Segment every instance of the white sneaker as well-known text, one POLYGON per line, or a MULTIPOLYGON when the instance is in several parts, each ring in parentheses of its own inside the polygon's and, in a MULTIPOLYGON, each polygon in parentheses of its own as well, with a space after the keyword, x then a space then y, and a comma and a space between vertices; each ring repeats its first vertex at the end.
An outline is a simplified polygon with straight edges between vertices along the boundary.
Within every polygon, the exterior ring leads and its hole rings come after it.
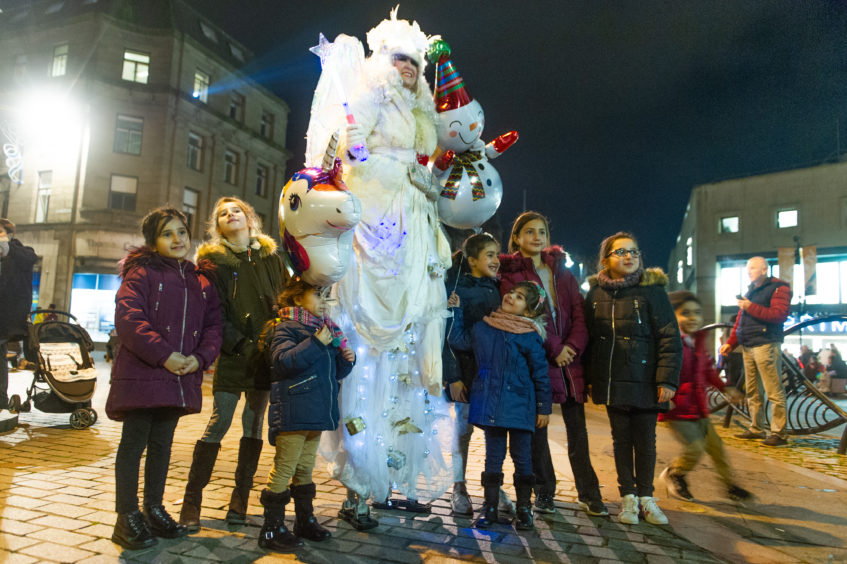
POLYGON ((649 523, 656 525, 664 525, 668 524, 668 519, 658 506, 656 502, 656 498, 648 496, 644 496, 639 498, 642 513, 645 520, 649 523))
POLYGON ((510 498, 508 494, 501 487, 499 491, 498 506, 498 513, 509 514, 514 515, 516 510, 514 502, 510 498))
POLYGON ((473 507, 468 495, 465 482, 456 482, 453 486, 451 497, 451 506, 452 512, 458 515, 473 515, 473 507))
POLYGON ((621 508, 618 518, 620 523, 629 524, 638 524, 639 520, 639 515, 638 517, 639 509, 638 498, 633 494, 628 494, 622 497, 621 508))

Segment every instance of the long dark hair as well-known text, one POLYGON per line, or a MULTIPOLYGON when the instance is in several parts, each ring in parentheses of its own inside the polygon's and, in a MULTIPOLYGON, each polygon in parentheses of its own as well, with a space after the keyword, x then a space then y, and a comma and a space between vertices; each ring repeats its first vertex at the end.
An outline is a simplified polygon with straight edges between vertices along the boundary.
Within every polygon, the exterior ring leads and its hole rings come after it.
POLYGON ((277 299, 277 303, 280 308, 285 307, 295 307, 296 305, 295 300, 306 294, 312 290, 319 291, 318 289, 304 281, 303 279, 298 276, 293 278, 289 281, 284 289, 279 295, 277 299))
POLYGON ((148 247, 155 248, 157 239, 168 222, 173 219, 179 220, 188 231, 188 220, 183 212, 173 207, 166 205, 152 210, 145 215, 141 222, 141 230, 145 243, 148 247))
POLYGON ((524 225, 533 220, 540 220, 544 223, 547 230, 548 246, 550 242, 550 235, 549 220, 546 216, 534 211, 526 211, 517 217, 514 221, 509 239, 508 252, 513 253, 520 249, 514 239, 519 235, 524 225))
POLYGON ((541 294, 540 287, 534 281, 524 280, 516 284, 512 289, 522 288, 525 292, 525 297, 527 308, 527 317, 536 318, 544 312, 544 305, 541 299, 541 294))

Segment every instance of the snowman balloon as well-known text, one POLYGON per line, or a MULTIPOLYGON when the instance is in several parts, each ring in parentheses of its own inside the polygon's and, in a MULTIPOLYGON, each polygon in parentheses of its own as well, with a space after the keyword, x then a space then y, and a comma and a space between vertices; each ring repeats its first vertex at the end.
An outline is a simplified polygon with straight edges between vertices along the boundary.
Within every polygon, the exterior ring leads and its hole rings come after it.
POLYGON ((461 77, 450 59, 451 50, 447 43, 437 38, 430 45, 426 58, 432 63, 436 63, 435 78, 436 87, 435 98, 437 117, 438 151, 432 170, 442 187, 438 203, 438 210, 441 222, 455 228, 466 229, 477 227, 493 216, 500 204, 503 192, 500 176, 489 162, 510 147, 518 138, 517 131, 512 131, 502 135, 487 145, 481 139, 484 123, 484 115, 481 105, 468 94, 461 77))

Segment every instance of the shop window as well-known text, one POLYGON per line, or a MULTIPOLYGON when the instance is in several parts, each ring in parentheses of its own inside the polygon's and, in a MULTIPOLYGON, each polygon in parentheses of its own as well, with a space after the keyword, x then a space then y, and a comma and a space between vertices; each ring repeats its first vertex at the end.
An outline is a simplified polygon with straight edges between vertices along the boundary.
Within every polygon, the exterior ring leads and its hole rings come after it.
POLYGON ((779 229, 785 228, 796 227, 798 224, 798 209, 789 209, 787 210, 781 210, 777 212, 777 225, 779 229))
POLYGON ((122 78, 123 80, 146 84, 148 83, 150 56, 146 54, 130 50, 125 50, 123 59, 122 78))
POLYGON ((201 171, 203 164, 203 154, 204 138, 201 136, 192 132, 189 132, 188 137, 187 162, 188 167, 196 171, 201 171))
POLYGON ((135 211, 136 206, 137 184, 137 178, 112 174, 111 179, 110 188, 109 207, 114 210, 129 211, 135 211))
POLYGON ((256 171, 256 195, 261 197, 266 198, 268 194, 268 167, 262 165, 258 165, 256 171))
MULTIPOLYGON (((806 304, 835 304, 839 303, 839 284, 840 286, 839 266, 839 262, 818 262, 815 269, 815 293, 806 295, 806 304)), ((802 278, 798 280, 806 280, 802 278)))
POLYGON ((64 76, 67 71, 68 49, 68 44, 63 44, 54 47, 51 67, 50 72, 50 77, 57 77, 64 76))
POLYGON ((718 273, 718 278, 716 284, 720 306, 736 306, 737 302, 736 295, 746 292, 746 267, 720 267, 718 273))
POLYGON ((196 70, 194 76, 194 86, 192 96, 204 103, 208 103, 208 92, 210 84, 210 76, 202 71, 196 70))
POLYGON ((141 155, 141 150, 143 127, 143 119, 122 115, 117 115, 114 145, 114 152, 121 153, 125 153, 137 155, 141 155))
POLYGON ((720 233, 737 233, 739 230, 739 216, 721 217, 720 224, 720 233))
POLYGON ((231 150, 225 150, 224 179, 228 184, 237 185, 238 179, 239 154, 231 150))

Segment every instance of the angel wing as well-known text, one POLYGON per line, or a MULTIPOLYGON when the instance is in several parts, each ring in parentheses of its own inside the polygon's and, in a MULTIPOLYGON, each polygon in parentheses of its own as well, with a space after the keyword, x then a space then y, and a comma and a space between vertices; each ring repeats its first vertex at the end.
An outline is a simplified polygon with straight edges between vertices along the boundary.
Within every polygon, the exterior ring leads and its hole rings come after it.
POLYGON ((364 47, 357 38, 340 33, 332 43, 328 42, 324 36, 320 33, 319 44, 309 50, 321 58, 322 72, 313 97, 309 127, 307 131, 307 143, 305 159, 305 167, 321 167, 330 138, 347 123, 345 105, 349 95, 353 92, 363 76, 362 68, 365 60, 364 47))

